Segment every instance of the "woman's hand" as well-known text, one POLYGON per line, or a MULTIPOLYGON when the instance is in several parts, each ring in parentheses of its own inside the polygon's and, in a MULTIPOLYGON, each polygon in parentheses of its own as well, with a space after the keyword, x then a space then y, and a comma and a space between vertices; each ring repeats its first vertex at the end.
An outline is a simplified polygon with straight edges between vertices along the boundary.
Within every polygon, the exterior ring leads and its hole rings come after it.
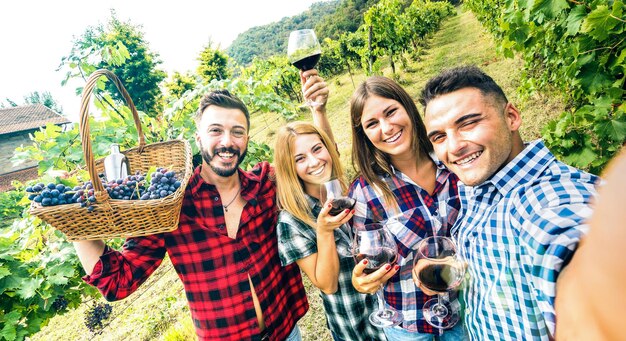
POLYGON ((329 91, 326 83, 323 78, 320 77, 318 71, 315 69, 304 71, 300 71, 301 82, 302 86, 303 96, 305 100, 310 100, 314 102, 319 103, 319 105, 315 107, 315 110, 324 110, 328 99, 329 91))
POLYGON ((332 208, 332 199, 328 199, 324 204, 317 219, 317 226, 318 232, 333 232, 337 228, 346 223, 351 219, 355 211, 353 210, 346 209, 334 216, 330 215, 330 211, 332 208))
POLYGON ((396 264, 387 264, 370 274, 365 274, 363 270, 367 268, 368 259, 364 259, 355 265, 352 275, 352 283, 355 289, 359 292, 373 294, 393 276, 399 270, 400 266, 396 264))

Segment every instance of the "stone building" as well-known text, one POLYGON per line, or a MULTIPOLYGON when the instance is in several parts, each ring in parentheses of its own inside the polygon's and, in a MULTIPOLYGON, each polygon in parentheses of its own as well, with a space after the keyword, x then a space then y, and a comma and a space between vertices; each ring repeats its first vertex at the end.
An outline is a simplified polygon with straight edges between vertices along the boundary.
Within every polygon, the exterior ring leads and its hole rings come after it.
POLYGON ((71 124, 69 120, 45 106, 41 104, 28 105, 8 108, 0 108, 0 191, 11 190, 11 181, 16 180, 22 181, 33 179, 37 177, 37 161, 24 163, 14 166, 11 161, 14 152, 17 147, 32 143, 28 135, 43 127, 50 123, 60 125, 71 124))

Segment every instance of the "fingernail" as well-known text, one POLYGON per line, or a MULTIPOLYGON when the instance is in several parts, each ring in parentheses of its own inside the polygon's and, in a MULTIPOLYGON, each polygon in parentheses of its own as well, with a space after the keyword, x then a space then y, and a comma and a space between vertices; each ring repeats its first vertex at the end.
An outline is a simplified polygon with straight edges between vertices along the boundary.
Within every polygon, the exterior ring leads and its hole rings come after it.
POLYGON ((391 267, 390 263, 389 265, 388 263, 385 267, 385 270, 389 270, 391 267))
POLYGON ((394 270, 397 270, 401 267, 399 265, 395 265, 394 268, 394 270))
POLYGON ((365 259, 361 262, 365 265, 369 264, 368 263, 368 260, 366 259, 365 259))
POLYGON ((332 208, 332 204, 330 202, 327 206, 328 208, 332 208))
POLYGON ((353 215, 355 212, 354 208, 351 212, 353 215))
POLYGON ((343 212, 348 213, 350 211, 347 209, 343 212))

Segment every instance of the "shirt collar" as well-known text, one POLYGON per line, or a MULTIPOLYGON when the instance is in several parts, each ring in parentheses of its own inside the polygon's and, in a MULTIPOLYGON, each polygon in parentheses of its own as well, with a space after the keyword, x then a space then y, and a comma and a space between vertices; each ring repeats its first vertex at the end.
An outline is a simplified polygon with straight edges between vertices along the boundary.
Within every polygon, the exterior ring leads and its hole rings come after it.
POLYGON ((306 199, 309 207, 314 217, 318 216, 321 210, 321 205, 320 201, 316 198, 305 193, 304 194, 306 199))
POLYGON ((542 172, 555 158, 541 140, 536 140, 525 144, 525 148, 512 160, 496 173, 488 180, 485 183, 475 186, 477 188, 492 185, 500 192, 504 194, 521 185, 529 182, 542 172))

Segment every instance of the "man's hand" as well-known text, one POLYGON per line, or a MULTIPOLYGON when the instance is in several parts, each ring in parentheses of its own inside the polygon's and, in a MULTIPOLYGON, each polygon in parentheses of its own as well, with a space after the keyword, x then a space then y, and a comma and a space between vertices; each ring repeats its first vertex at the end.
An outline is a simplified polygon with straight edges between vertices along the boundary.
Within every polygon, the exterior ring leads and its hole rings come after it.
POLYGON ((362 271, 367 268, 368 259, 365 259, 357 263, 352 272, 352 283, 355 289, 359 292, 373 294, 393 276, 399 270, 400 266, 396 264, 386 264, 371 274, 366 274, 362 271))

